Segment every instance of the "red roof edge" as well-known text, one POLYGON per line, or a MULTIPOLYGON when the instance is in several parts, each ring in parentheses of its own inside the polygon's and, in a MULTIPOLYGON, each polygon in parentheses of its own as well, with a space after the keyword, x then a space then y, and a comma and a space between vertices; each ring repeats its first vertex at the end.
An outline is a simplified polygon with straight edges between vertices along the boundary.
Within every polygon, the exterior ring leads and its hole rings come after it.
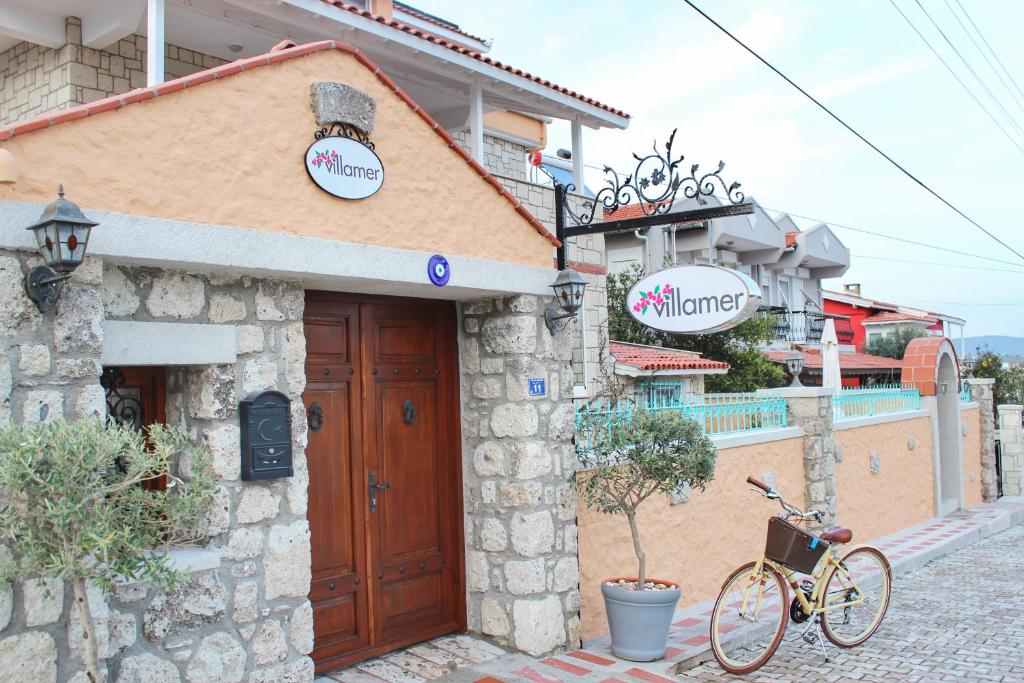
POLYGON ((488 172, 485 168, 473 159, 436 121, 402 90, 371 60, 355 47, 335 41, 329 40, 276 50, 266 54, 239 60, 150 87, 138 89, 61 111, 43 115, 38 118, 0 128, 0 142, 38 130, 102 113, 206 83, 249 70, 327 50, 336 49, 351 55, 372 72, 382 83, 402 100, 457 154, 500 195, 510 202, 518 213, 543 237, 554 247, 560 246, 559 240, 488 172))

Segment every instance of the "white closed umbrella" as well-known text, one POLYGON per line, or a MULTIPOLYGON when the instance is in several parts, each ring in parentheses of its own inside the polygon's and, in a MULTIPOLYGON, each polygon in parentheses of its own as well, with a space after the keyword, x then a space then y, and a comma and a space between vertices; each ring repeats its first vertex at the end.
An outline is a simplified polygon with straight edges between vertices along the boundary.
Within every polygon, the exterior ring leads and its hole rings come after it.
POLYGON ((839 357, 839 346, 833 319, 829 318, 825 320, 822 336, 823 374, 822 386, 826 388, 833 388, 838 391, 841 387, 841 375, 839 357))

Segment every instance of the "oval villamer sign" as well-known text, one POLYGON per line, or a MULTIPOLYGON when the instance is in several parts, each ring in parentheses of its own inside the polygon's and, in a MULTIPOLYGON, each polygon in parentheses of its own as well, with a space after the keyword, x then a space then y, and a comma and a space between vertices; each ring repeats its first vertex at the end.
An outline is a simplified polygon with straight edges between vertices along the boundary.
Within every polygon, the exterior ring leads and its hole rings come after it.
POLYGON ((630 313, 636 320, 654 329, 681 334, 704 334, 726 330, 750 318, 760 305, 761 299, 760 289, 750 277, 731 269, 707 265, 691 265, 666 269, 643 278, 629 292, 626 302, 630 313))
POLYGON ((311 178, 320 188, 337 197, 348 199, 361 199, 371 196, 379 190, 384 180, 384 169, 381 161, 375 152, 356 140, 343 137, 326 137, 314 142, 308 149, 305 156, 306 169, 311 178))

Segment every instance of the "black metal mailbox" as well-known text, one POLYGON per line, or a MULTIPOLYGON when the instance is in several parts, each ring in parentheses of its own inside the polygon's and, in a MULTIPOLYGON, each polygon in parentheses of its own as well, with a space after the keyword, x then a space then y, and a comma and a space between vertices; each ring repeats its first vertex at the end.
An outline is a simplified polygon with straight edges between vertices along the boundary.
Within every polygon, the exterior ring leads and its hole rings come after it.
POLYGON ((270 390, 252 393, 240 402, 239 408, 241 435, 241 476, 243 480, 261 480, 293 476, 290 400, 282 393, 270 390))

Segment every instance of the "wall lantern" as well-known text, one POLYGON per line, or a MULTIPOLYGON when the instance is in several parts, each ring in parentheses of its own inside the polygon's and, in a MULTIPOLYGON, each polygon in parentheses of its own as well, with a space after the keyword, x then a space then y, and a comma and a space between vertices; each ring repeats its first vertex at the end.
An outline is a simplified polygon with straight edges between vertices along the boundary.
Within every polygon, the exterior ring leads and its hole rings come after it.
POLYGON ((974 369, 976 368, 977 360, 972 356, 968 356, 963 359, 963 364, 967 379, 974 379, 974 369))
POLYGON ((57 199, 45 208, 37 223, 26 228, 33 231, 45 264, 32 269, 26 277, 26 292, 44 314, 54 306, 64 282, 82 262, 84 258, 91 229, 99 224, 88 219, 76 204, 64 198, 64 186, 60 185, 57 199))
POLYGON ((792 378, 791 387, 799 387, 803 386, 798 378, 804 366, 804 356, 799 351, 793 350, 787 354, 785 361, 786 367, 792 378))
POLYGON ((564 269, 559 272, 555 281, 551 286, 554 291, 558 307, 553 304, 546 309, 544 315, 545 323, 552 336, 558 328, 564 325, 566 320, 575 317, 582 304, 586 283, 576 270, 564 269))

